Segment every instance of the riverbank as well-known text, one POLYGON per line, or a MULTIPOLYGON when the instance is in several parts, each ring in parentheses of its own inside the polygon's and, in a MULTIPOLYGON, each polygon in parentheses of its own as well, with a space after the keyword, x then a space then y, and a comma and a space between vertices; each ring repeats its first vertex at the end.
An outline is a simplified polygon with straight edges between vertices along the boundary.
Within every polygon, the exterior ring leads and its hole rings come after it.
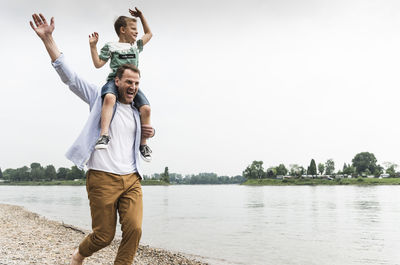
MULTIPOLYGON (((51 264, 51 265, 64 264, 69 264, 72 251, 77 247, 79 243, 89 232, 46 219, 19 206, 0 204, 0 265, 51 264)), ((141 265, 169 265, 173 264, 192 265, 206 265, 207 263, 200 262, 186 257, 179 253, 175 253, 160 249, 155 249, 148 246, 140 246, 137 254, 135 258, 134 264, 141 265)), ((120 240, 116 239, 111 245, 101 250, 85 260, 85 265, 112 264, 115 257, 120 240)))
POLYGON ((258 186, 274 186, 297 185, 312 185, 310 186, 319 185, 400 185, 400 178, 352 178, 326 179, 322 179, 314 178, 316 179, 308 178, 287 178, 283 179, 251 179, 241 184, 243 185, 258 186))
MULTIPOLYGON (((9 185, 28 186, 47 186, 51 185, 62 186, 62 185, 69 186, 79 186, 86 185, 86 180, 84 179, 79 179, 75 180, 64 180, 42 181, 31 181, 9 182, 0 182, 0 185, 9 185)), ((151 186, 156 185, 165 186, 170 184, 163 181, 155 180, 142 180, 141 183, 142 186, 151 186)))

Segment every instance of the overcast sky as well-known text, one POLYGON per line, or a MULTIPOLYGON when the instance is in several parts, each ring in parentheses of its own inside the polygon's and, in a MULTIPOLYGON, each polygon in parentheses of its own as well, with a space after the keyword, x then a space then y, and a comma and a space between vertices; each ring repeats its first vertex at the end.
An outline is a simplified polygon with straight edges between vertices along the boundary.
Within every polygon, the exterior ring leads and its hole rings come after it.
POLYGON ((88 116, 88 106, 68 90, 54 71, 43 45, 29 26, 32 12, 41 12, 48 18, 54 15, 56 26, 54 37, 72 67, 89 82, 102 86, 109 71, 108 64, 98 70, 93 66, 89 51, 88 34, 96 30, 100 36, 98 49, 106 42, 118 40, 113 28, 113 21, 120 15, 129 15, 127 8, 137 6, 144 12, 154 36, 141 53, 140 66, 142 73, 141 87, 152 105, 152 123, 157 130, 157 136, 148 142, 153 150, 153 161, 145 166, 146 174, 162 172, 167 165, 170 171, 185 174, 214 171, 220 175, 238 175, 254 160, 263 160, 266 168, 282 163, 308 166, 312 157, 319 163, 331 158, 336 162, 336 168, 341 168, 344 162, 349 163, 356 153, 364 151, 374 152, 380 164, 386 161, 400 164, 400 111, 399 107, 400 69, 400 2, 393 0, 280 0, 214 1, 174 0, 170 1, 152 0, 141 1, 71 0, 4 1, 0 13, 2 62, 1 67, 2 78, 0 104, 1 143, 0 164, 1 169, 21 167, 35 161, 43 165, 72 166, 64 155, 81 130, 88 116))

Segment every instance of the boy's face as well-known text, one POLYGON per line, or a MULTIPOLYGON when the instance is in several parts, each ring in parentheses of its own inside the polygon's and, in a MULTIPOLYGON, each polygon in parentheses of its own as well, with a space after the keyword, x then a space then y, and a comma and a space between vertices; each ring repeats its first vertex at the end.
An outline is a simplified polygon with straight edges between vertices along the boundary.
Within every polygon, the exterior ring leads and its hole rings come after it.
POLYGON ((125 70, 120 80, 117 76, 115 79, 115 85, 117 86, 119 95, 118 97, 118 101, 124 104, 131 104, 138 91, 139 87, 140 78, 139 74, 129 69, 125 69, 125 70))
POLYGON ((134 43, 136 40, 138 33, 137 27, 137 23, 133 21, 127 21, 127 26, 121 28, 121 34, 123 34, 126 40, 130 43, 134 43))

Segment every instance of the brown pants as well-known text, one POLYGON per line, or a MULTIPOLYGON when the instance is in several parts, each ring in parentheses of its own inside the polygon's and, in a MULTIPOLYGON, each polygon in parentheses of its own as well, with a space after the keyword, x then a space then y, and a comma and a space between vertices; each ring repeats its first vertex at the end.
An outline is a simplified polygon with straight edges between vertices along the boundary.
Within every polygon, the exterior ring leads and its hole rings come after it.
POLYGON ((117 210, 120 217, 121 228, 122 232, 122 238, 114 264, 117 265, 127 265, 132 263, 138 247, 141 236, 142 230, 141 231, 143 213, 142 192, 139 175, 135 173, 124 175, 120 175, 94 170, 89 170, 87 174, 86 186, 90 203, 93 232, 86 237, 81 243, 79 247, 79 251, 82 256, 87 257, 110 244, 114 237, 116 228, 117 214, 117 210))

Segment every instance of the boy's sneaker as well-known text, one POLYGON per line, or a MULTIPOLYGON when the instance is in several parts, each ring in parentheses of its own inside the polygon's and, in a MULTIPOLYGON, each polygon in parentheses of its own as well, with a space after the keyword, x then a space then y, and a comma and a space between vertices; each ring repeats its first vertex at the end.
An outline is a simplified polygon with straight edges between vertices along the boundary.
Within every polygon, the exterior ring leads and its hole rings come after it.
POLYGON ((152 159, 151 155, 152 151, 148 145, 140 145, 140 151, 142 159, 147 162, 150 162, 152 159))
POLYGON ((111 138, 109 137, 111 136, 106 135, 102 135, 97 141, 95 147, 95 149, 106 149, 108 148, 108 144, 111 138))

